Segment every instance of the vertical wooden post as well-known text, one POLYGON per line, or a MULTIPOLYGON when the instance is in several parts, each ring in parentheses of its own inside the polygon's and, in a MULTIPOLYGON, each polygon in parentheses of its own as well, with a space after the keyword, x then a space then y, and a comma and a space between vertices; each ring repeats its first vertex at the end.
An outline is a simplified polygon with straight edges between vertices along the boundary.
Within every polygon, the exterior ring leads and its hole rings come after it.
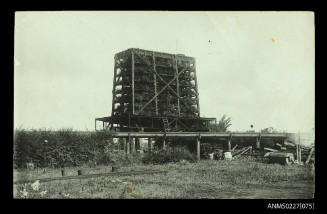
POLYGON ((196 142, 197 154, 197 161, 200 161, 200 136, 196 138, 196 142))
POLYGON ((148 138, 148 153, 151 153, 152 151, 152 139, 150 138, 148 138))
POLYGON ((167 149, 166 148, 166 138, 164 138, 163 141, 163 150, 167 149))
POLYGON ((229 139, 228 137, 227 146, 227 151, 230 152, 231 150, 231 142, 232 136, 230 135, 229 139))
POLYGON ((129 153, 133 153, 132 146, 133 142, 133 138, 130 137, 130 135, 128 135, 128 142, 129 146, 128 144, 129 149, 129 153))
POLYGON ((301 147, 299 143, 298 147, 299 147, 298 151, 299 149, 299 158, 298 161, 299 159, 299 164, 303 163, 302 162, 301 151, 301 147))
POLYGON ((132 67, 131 71, 132 69, 132 113, 134 116, 134 111, 135 111, 134 106, 134 102, 135 98, 134 95, 134 52, 132 49, 132 55, 131 59, 132 57, 131 61, 132 65, 131 67, 132 67))
POLYGON ((130 114, 128 114, 128 127, 130 131, 131 127, 130 129, 131 126, 131 121, 130 114))
POLYGON ((200 109, 199 98, 198 87, 197 83, 196 70, 196 62, 194 58, 194 66, 193 64, 194 70, 195 83, 196 95, 197 93, 196 98, 198 110, 198 117, 200 117, 200 109))
POLYGON ((259 135, 256 139, 256 149, 259 150, 260 150, 260 144, 261 136, 259 135))
POLYGON ((116 83, 117 67, 117 58, 115 55, 114 60, 115 61, 114 68, 114 74, 113 83, 112 98, 112 111, 111 116, 112 120, 111 124, 111 128, 113 128, 114 122, 113 122, 114 120, 113 119, 115 114, 114 113, 115 102, 116 94, 116 83))
MULTIPOLYGON (((176 80, 176 88, 177 90, 176 89, 177 96, 178 114, 180 117, 180 100, 179 96, 180 98, 179 87, 179 78, 177 77, 176 80)), ((175 54, 175 73, 176 77, 178 74, 178 66, 177 61, 177 57, 175 54)))
MULTIPOLYGON (((156 65, 155 58, 155 54, 156 53, 152 52, 153 62, 153 68, 154 72, 153 76, 154 82, 154 93, 156 96, 157 92, 157 83, 156 76, 157 78, 156 73, 156 65)), ((158 114, 158 97, 156 97, 155 100, 155 112, 157 116, 158 114)))
MULTIPOLYGON (((118 145, 118 149, 120 152, 121 148, 121 144, 119 140, 118 142, 116 142, 118 145)), ((115 143, 114 140, 114 138, 111 138, 111 140, 114 144, 115 143)))
POLYGON ((137 150, 140 150, 140 138, 135 138, 135 152, 137 152, 137 150))
POLYGON ((126 147, 125 146, 126 150, 126 154, 129 154, 130 152, 130 148, 128 139, 127 141, 125 137, 124 139, 125 143, 126 147))
POLYGON ((120 143, 121 142, 124 152, 128 151, 126 149, 126 142, 125 138, 119 138, 120 143))
POLYGON ((135 153, 135 147, 136 149, 135 144, 135 138, 132 138, 131 145, 132 145, 131 149, 131 153, 135 153))

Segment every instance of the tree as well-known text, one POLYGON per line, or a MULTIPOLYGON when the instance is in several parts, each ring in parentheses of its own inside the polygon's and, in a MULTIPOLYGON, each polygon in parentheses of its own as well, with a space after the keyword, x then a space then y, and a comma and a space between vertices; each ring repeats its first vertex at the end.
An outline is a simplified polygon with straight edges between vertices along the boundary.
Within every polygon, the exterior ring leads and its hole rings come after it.
POLYGON ((226 115, 223 115, 221 119, 219 120, 218 124, 214 125, 212 126, 214 127, 211 127, 212 130, 218 132, 226 132, 228 131, 228 127, 229 127, 233 124, 229 123, 231 122, 231 117, 227 117, 226 115))

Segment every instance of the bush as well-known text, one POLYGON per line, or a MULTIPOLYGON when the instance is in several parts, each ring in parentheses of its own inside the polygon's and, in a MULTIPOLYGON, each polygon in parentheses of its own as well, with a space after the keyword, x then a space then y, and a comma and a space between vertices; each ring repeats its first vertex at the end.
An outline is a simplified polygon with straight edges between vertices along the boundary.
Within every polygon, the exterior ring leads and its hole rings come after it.
POLYGON ((146 164, 151 164, 149 163, 158 164, 162 164, 170 162, 178 162, 182 160, 186 160, 192 162, 194 162, 196 159, 194 155, 190 153, 190 151, 183 147, 171 148, 169 147, 165 150, 160 150, 145 154, 146 155, 142 158, 142 162, 146 164))
POLYGON ((58 131, 44 130, 27 130, 19 129, 14 131, 14 166, 17 168, 25 167, 27 162, 32 162, 39 167, 58 167, 79 166, 85 163, 92 161, 98 164, 106 164, 111 162, 112 155, 109 155, 113 142, 110 142, 106 139, 110 138, 110 133, 106 132, 84 132, 74 131, 70 129, 63 129, 58 131), (107 154, 105 151, 107 148, 107 154))

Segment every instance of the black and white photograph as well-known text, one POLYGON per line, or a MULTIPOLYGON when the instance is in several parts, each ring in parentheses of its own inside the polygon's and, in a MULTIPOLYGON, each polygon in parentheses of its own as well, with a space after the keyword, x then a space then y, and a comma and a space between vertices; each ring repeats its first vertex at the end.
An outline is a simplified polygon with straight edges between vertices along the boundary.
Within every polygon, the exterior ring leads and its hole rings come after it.
MULTIPOLYGON (((310 11, 107 11, 64 11, 16 11, 14 16, 14 59, 13 195, 13 199, 315 199, 315 13, 310 11)), ((307 203, 305 209, 313 209, 313 204, 307 203)))

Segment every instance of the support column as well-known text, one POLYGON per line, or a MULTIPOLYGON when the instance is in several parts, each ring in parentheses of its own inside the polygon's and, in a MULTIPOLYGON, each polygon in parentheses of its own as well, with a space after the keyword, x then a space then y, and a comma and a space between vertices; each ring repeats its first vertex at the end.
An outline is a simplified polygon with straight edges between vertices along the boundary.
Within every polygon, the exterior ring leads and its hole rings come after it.
POLYGON ((133 116, 135 112, 135 107, 134 102, 135 98, 134 93, 135 89, 134 86, 135 88, 134 83, 134 52, 132 49, 131 63, 132 63, 131 67, 132 67, 131 71, 132 69, 132 112, 133 116))
MULTIPOLYGON (((112 119, 113 120, 115 113, 114 114, 115 110, 115 105, 116 89, 116 83, 117 67, 117 59, 118 58, 114 57, 115 64, 114 65, 114 74, 113 83, 112 98, 112 110, 111 117, 112 119)), ((111 125, 110 129, 112 129, 114 125, 113 121, 112 120, 111 125)))
POLYGON ((140 150, 140 139, 139 138, 135 138, 135 148, 136 152, 138 150, 140 150))
POLYGON ((125 138, 126 145, 125 143, 126 147, 126 154, 129 154, 130 152, 130 145, 129 140, 126 140, 125 138))
POLYGON ((256 149, 259 150, 260 150, 260 144, 261 136, 259 135, 260 136, 256 138, 256 149))
POLYGON ((301 151, 301 147, 299 143, 299 161, 300 165, 302 162, 301 151))
POLYGON ((198 86, 197 82, 196 69, 196 62, 194 58, 194 66, 193 64, 194 68, 194 79, 195 83, 196 95, 197 93, 196 97, 198 112, 198 117, 200 117, 200 110, 199 97, 198 86))
POLYGON ((135 138, 132 138, 131 143, 131 153, 133 153, 134 155, 135 151, 135 138))
POLYGON ((197 137, 196 140, 197 155, 197 161, 200 161, 200 137, 197 137))
POLYGON ((152 151, 152 139, 150 138, 148 138, 148 153, 151 153, 152 151))
MULTIPOLYGON (((155 58, 155 54, 156 53, 152 52, 153 62, 153 69, 155 73, 153 74, 154 84, 154 93, 156 96, 157 92, 157 83, 156 76, 157 78, 156 73, 156 65, 155 58)), ((155 100, 155 112, 157 116, 158 114, 158 97, 156 97, 155 100)), ((153 121, 152 122, 153 124, 153 121)))
POLYGON ((229 139, 228 137, 227 146, 227 151, 230 152, 232 148, 231 149, 231 145, 232 135, 230 135, 229 139))
MULTIPOLYGON (((121 144, 119 140, 118 142, 116 142, 118 145, 118 151, 122 150, 121 149, 121 144)), ((114 138, 111 138, 113 143, 115 143, 114 140, 114 138)))
POLYGON ((162 149, 165 150, 166 150, 166 138, 163 139, 163 144, 162 149))
MULTIPOLYGON (((178 106, 177 104, 178 110, 178 114, 180 117, 180 100, 179 85, 179 78, 177 77, 176 80, 176 87, 177 91, 176 89, 177 95, 177 102, 178 106)), ((175 54, 175 73, 176 77, 178 74, 178 67, 177 58, 175 54)))
POLYGON ((122 140, 123 148, 125 153, 127 153, 127 145, 126 138, 121 138, 122 140))

